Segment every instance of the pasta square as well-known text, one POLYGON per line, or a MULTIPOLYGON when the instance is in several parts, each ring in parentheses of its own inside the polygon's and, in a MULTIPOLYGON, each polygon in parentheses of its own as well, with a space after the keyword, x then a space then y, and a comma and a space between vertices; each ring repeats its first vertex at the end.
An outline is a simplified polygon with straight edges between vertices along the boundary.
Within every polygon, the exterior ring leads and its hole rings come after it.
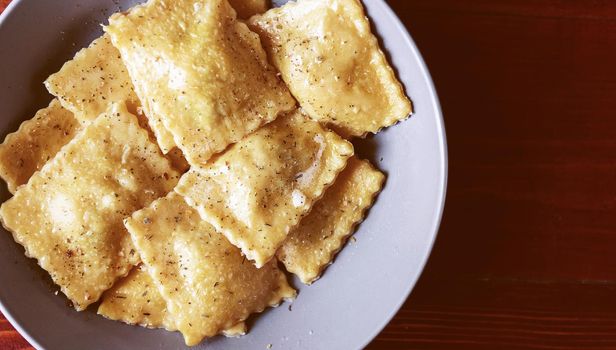
POLYGON ((269 65, 258 36, 236 19, 235 12, 226 0, 193 1, 151 0, 146 3, 135 7, 128 14, 114 14, 105 30, 110 34, 113 43, 120 51, 147 115, 162 122, 173 135, 175 142, 191 165, 203 165, 214 154, 224 150, 228 145, 236 142, 265 124, 274 120, 280 113, 293 110, 295 101, 273 67, 269 65))
POLYGON ((55 156, 58 151, 73 138, 80 125, 71 112, 63 108, 55 98, 49 106, 38 111, 33 118, 22 123, 17 131, 8 135, 0 146, 0 175, 7 183, 10 192, 14 194, 18 187, 26 183, 33 173, 41 169, 46 162, 55 156))
POLYGON ((98 310, 98 314, 112 320, 120 321, 128 324, 137 325, 149 328, 163 328, 170 331, 176 331, 175 324, 171 316, 167 311, 165 301, 160 294, 156 286, 143 265, 136 267, 124 278, 119 281, 110 289, 103 294, 98 310))
POLYGON ((359 0, 299 0, 268 11, 262 15, 252 17, 249 21, 250 28, 260 34, 263 45, 291 91, 302 107, 311 117, 325 123, 343 136, 364 136, 378 131, 408 117, 412 110, 410 103, 370 29, 370 25, 359 0))
POLYGON ((279 118, 231 147, 203 168, 193 168, 181 178, 176 191, 186 197, 187 202, 199 211, 201 217, 225 235, 230 242, 240 248, 245 256, 260 267, 269 261, 286 238, 289 232, 310 209, 345 166, 348 158, 354 154, 352 145, 334 133, 325 129, 297 112, 289 116, 279 118))
POLYGON ((381 172, 373 168, 369 162, 359 160, 353 156, 348 162, 347 166, 324 195, 314 206, 312 210, 289 235, 287 239, 278 251, 277 256, 289 272, 296 274, 304 284, 310 284, 318 278, 325 267, 332 262, 335 255, 343 246, 355 227, 363 218, 365 212, 372 204, 377 193, 381 190, 385 177, 381 172))
MULTIPOLYGON (((109 103, 126 101, 130 112, 140 116, 141 104, 135 92, 129 75, 118 51, 112 44, 108 35, 104 35, 91 43, 89 47, 79 51, 72 60, 65 63, 59 72, 53 74, 45 81, 45 85, 50 93, 58 98, 64 107, 74 113, 77 118, 83 123, 88 123, 107 110, 109 103)), ((171 135, 165 128, 160 119, 148 118, 147 123, 153 132, 161 149, 167 153, 176 146, 171 135)))
POLYGON ((295 292, 289 285, 283 272, 278 269, 277 262, 273 261, 260 269, 255 268, 252 264, 245 262, 238 248, 232 245, 210 225, 201 219, 196 211, 186 204, 183 198, 173 191, 168 196, 153 202, 150 206, 135 213, 124 222, 144 263, 167 303, 168 310, 173 316, 176 326, 182 333, 187 345, 197 345, 203 338, 213 336, 247 318, 250 314, 262 311, 265 307, 277 305, 284 299, 294 298, 295 292))
MULTIPOLYGON (((169 331, 176 331, 175 323, 171 315, 167 310, 165 300, 163 299, 144 265, 140 265, 132 269, 129 275, 119 281, 110 289, 103 294, 98 310, 98 314, 112 320, 120 321, 132 325, 138 325, 149 328, 163 328, 169 331)), ((243 335, 247 333, 247 326, 243 321, 236 325, 221 332, 228 337, 235 337, 243 335)))
POLYGON ((3 204, 0 210, 3 225, 12 233, 15 241, 24 246, 26 255, 37 259, 40 266, 50 273, 53 280, 73 303, 77 310, 82 310, 99 299, 101 294, 112 286, 116 279, 127 274, 132 266, 139 262, 139 257, 122 223, 123 219, 134 211, 147 205, 155 199, 168 193, 177 182, 178 174, 169 166, 169 161, 159 153, 158 147, 149 141, 147 132, 139 126, 136 117, 127 112, 126 107, 115 104, 108 113, 103 114, 75 136, 59 153, 38 172, 33 175, 25 186, 20 187, 12 198, 3 204))

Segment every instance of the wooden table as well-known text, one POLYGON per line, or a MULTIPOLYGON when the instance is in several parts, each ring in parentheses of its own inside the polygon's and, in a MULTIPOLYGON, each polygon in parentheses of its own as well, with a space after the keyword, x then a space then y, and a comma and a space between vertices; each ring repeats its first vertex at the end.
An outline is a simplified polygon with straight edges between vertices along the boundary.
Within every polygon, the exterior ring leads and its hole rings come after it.
MULTIPOLYGON (((576 1, 554 0, 433 0, 389 0, 392 6, 407 26, 421 50, 434 78, 445 115, 450 155, 450 178, 445 216, 434 251, 420 282, 401 311, 370 347, 393 349, 616 349, 616 1, 576 1)), ((0 349, 20 349, 29 346, 2 318, 0 322, 0 349)), ((9 1, 0 0, 0 7, 9 1)))

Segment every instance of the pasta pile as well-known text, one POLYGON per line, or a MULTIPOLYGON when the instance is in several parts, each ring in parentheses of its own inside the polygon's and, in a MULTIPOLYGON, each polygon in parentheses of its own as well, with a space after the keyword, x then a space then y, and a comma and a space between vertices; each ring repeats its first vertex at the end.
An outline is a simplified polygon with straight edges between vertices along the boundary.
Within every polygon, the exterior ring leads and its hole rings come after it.
POLYGON ((284 270, 297 276, 306 285, 315 282, 346 242, 384 184, 385 176, 367 161, 356 158, 352 141, 408 118, 412 106, 381 50, 359 0, 299 0, 269 11, 264 0, 152 0, 111 16, 103 34, 44 82, 54 100, 0 144, 0 173, 13 197, 0 206, 1 223, 50 276, 78 311, 97 303, 100 316, 130 324, 181 332, 188 346, 218 334, 238 336, 248 332, 244 321, 251 315, 297 297, 284 270))

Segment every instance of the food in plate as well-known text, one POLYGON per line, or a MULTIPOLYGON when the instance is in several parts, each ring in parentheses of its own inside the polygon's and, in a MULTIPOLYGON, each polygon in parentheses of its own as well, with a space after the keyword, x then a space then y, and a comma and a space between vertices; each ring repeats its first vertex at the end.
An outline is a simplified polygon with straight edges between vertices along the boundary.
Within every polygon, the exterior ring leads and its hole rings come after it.
POLYGON ((376 133, 382 128, 407 118, 411 112, 411 104, 379 46, 377 38, 371 32, 370 25, 359 0, 307 0, 292 2, 249 19, 250 28, 260 34, 262 42, 274 65, 278 68, 289 88, 304 110, 312 117, 326 124, 344 136, 364 136, 368 133, 376 133))
MULTIPOLYGON (((159 292, 145 266, 142 264, 132 269, 126 277, 119 281, 110 289, 105 292, 101 299, 101 302, 98 308, 98 314, 110 319, 133 325, 138 325, 149 328, 163 328, 169 331, 177 331, 172 315, 167 310, 166 302, 159 292)), ((243 321, 231 327, 223 330, 222 334, 228 337, 234 337, 246 334, 247 330, 247 326, 243 321)))
MULTIPOLYGON (((60 70, 46 79, 45 85, 50 93, 58 98, 64 107, 73 112, 82 123, 88 123, 106 110, 110 101, 125 101, 129 110, 143 119, 145 117, 141 113, 141 103, 135 93, 133 84, 119 52, 112 44, 108 35, 104 35, 95 40, 86 48, 79 51, 72 60, 65 63, 60 70)), ((175 146, 172 136, 166 129, 159 119, 148 117, 146 123, 153 132, 156 140, 163 153, 169 153, 175 146)))
POLYGON ((332 262, 333 257, 342 247, 346 240, 352 233, 354 228, 363 218, 364 213, 370 206, 383 185, 385 176, 368 162, 353 158, 349 159, 345 169, 341 172, 336 181, 325 193, 322 199, 318 201, 308 215, 302 219, 299 225, 289 233, 289 236, 278 250, 277 256, 284 265, 286 270, 297 275, 303 283, 310 284, 316 280, 324 268, 332 262))
POLYGON ((265 0, 150 0, 123 13, 112 15, 104 33, 44 82, 55 99, 0 144, 0 174, 13 196, 0 207, 1 223, 52 278, 78 311, 98 302, 98 315, 128 324, 181 332, 189 346, 216 335, 239 336, 247 333, 246 319, 252 315, 296 297, 286 273, 296 274, 304 284, 315 283, 362 220, 384 184, 385 175, 368 162, 354 155, 353 138, 376 132, 410 116, 411 105, 377 43, 359 0, 300 0, 268 11, 265 0))
POLYGON ((7 183, 10 192, 14 194, 18 187, 26 183, 33 173, 41 169, 45 163, 55 156, 58 151, 73 138, 80 125, 71 112, 63 108, 55 98, 48 106, 38 111, 33 118, 23 122, 17 131, 6 136, 5 140, 0 146, 0 175, 7 183))
POLYGON ((139 257, 123 224, 124 218, 172 189, 178 181, 178 175, 139 125, 135 116, 129 113, 123 105, 113 104, 108 112, 101 115, 71 140, 55 157, 29 179, 28 183, 17 190, 12 198, 5 202, 0 209, 3 224, 12 233, 16 241, 24 246, 27 255, 36 259, 41 267, 49 272, 54 282, 58 284, 77 310, 82 310, 99 299, 100 295, 112 286, 117 279, 127 274, 133 265, 139 262, 139 257))
POLYGON ((352 145, 334 133, 323 128, 316 122, 307 119, 298 111, 287 116, 281 117, 235 144, 205 167, 192 169, 181 178, 176 191, 184 196, 190 205, 197 209, 203 219, 210 223, 230 241, 240 248, 247 258, 254 261, 257 267, 261 267, 271 259, 282 244, 290 231, 311 208, 314 202, 320 198, 346 164, 346 160, 354 154, 352 145))
POLYGON ((166 303, 158 291, 144 265, 142 264, 133 268, 130 273, 103 294, 97 313, 109 319, 123 322, 134 325, 138 325, 149 328, 163 328, 170 331, 177 330, 171 316, 167 311, 166 303))
POLYGON ((245 24, 237 20, 235 12, 226 0, 196 1, 159 0, 136 6, 129 13, 112 15, 109 24, 105 29, 120 52, 135 86, 136 92, 143 104, 145 114, 154 119, 160 119, 173 136, 175 143, 183 152, 189 164, 195 166, 204 165, 210 157, 275 119, 282 113, 292 110, 295 106, 295 101, 273 67, 269 63, 257 35, 249 30, 245 24))
POLYGON ((205 337, 210 337, 245 320, 251 313, 260 312, 266 307, 278 305, 283 299, 295 298, 295 290, 289 286, 286 276, 278 268, 275 259, 259 268, 245 260, 238 248, 234 246, 212 226, 200 218, 196 210, 192 209, 179 194, 172 192, 167 196, 154 202, 148 207, 136 212, 126 220, 126 226, 132 237, 144 263, 167 303, 168 311, 172 316, 176 326, 183 334, 187 345, 196 345, 205 337))
POLYGON ((131 81, 118 51, 112 44, 108 36, 105 35, 93 41, 88 47, 76 53, 75 57, 64 64, 59 71, 49 76, 44 83, 48 91, 58 99, 64 108, 72 112, 81 123, 88 123, 106 111, 111 101, 125 101, 130 112, 136 114, 140 103, 136 95, 131 81))

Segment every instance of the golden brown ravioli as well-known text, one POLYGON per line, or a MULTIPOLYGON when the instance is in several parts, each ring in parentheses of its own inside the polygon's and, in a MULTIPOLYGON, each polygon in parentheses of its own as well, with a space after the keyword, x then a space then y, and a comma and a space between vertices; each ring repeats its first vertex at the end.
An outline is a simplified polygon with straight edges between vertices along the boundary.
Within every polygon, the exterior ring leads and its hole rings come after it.
MULTIPOLYGON (((111 102, 126 101, 130 112, 134 114, 139 114, 141 104, 135 92, 130 77, 118 51, 112 44, 108 35, 104 35, 93 41, 90 46, 79 51, 72 60, 65 63, 60 71, 50 76, 45 82, 48 91, 59 99, 64 107, 74 113, 77 118, 83 123, 88 123, 106 111, 111 102)), ((172 135, 167 131, 160 120, 148 117, 147 123, 152 130, 161 149, 166 153, 173 149, 175 145, 172 135)))
POLYGON ((246 261, 239 249, 232 245, 209 224, 201 219, 196 211, 186 204, 183 198, 174 192, 154 202, 150 206, 135 213, 124 222, 150 275, 157 285, 178 328, 183 333, 186 345, 196 345, 204 338, 213 336, 247 318, 250 314, 263 311, 264 307, 278 305, 283 299, 294 298, 295 292, 289 285, 284 274, 278 268, 275 260, 259 269, 246 261))
POLYGON ((55 98, 49 106, 38 111, 33 118, 23 122, 17 131, 8 135, 0 146, 0 175, 7 183, 10 192, 14 193, 18 187, 26 183, 33 173, 41 169, 45 163, 55 156, 58 151, 73 138, 80 125, 71 112, 63 108, 55 98))
MULTIPOLYGON (((166 303, 162 297, 146 269, 144 265, 139 265, 132 270, 128 275, 119 281, 110 289, 103 294, 98 310, 98 314, 110 319, 133 325, 138 325, 149 328, 163 328, 170 331, 176 331, 175 323, 171 315, 167 310, 166 303)), ((228 337, 235 337, 243 335, 247 333, 247 326, 243 321, 227 329, 223 330, 221 333, 228 337)))
POLYGON ((105 29, 120 52, 144 107, 146 115, 162 122, 173 135, 175 142, 191 165, 204 165, 209 158, 277 117, 279 113, 294 109, 295 101, 273 67, 269 65, 258 36, 236 19, 235 12, 226 0, 199 0, 193 1, 151 0, 144 4, 135 7, 125 14, 114 14, 105 29))
POLYGON ((53 280, 73 303, 77 310, 82 310, 99 299, 102 293, 113 285, 116 279, 126 275, 132 266, 139 262, 139 258, 121 221, 134 211, 147 205, 155 199, 168 193, 177 182, 178 174, 171 168, 167 159, 162 156, 157 146, 150 141, 146 132, 139 125, 135 116, 127 112, 126 107, 115 104, 109 112, 103 114, 84 129, 38 172, 33 175, 25 186, 20 187, 12 198, 3 204, 0 210, 3 225, 13 234, 14 239, 24 247, 27 256, 37 259, 40 266, 50 273, 53 280))
POLYGON ((363 136, 368 132, 373 133, 408 117, 411 112, 411 105, 379 46, 377 39, 371 32, 370 25, 359 0, 299 0, 268 11, 263 15, 252 17, 249 21, 250 28, 260 34, 263 44, 275 66, 279 69, 285 82, 302 107, 311 117, 325 123, 344 136, 363 136))
POLYGON ((289 116, 282 117, 252 134, 230 148, 203 168, 193 168, 181 178, 176 191, 186 197, 189 204, 197 209, 203 218, 221 232, 251 260, 255 261, 257 267, 262 266, 271 259, 290 231, 309 210, 346 164, 346 159, 353 155, 353 146, 334 133, 325 129, 297 112, 289 116))
POLYGON ((136 267, 125 277, 119 281, 110 289, 103 294, 98 310, 98 314, 110 319, 123 322, 134 325, 138 325, 150 328, 162 328, 172 331, 176 330, 173 320, 166 308, 166 304, 144 266, 141 265, 136 267))
POLYGON ((327 189, 323 197, 314 206, 312 210, 289 235, 287 239, 278 251, 277 256, 283 263, 288 271, 298 275, 302 282, 309 284, 318 278, 322 270, 330 263, 352 233, 355 225, 363 219, 364 212, 371 206, 376 195, 381 189, 385 176, 379 171, 373 168, 368 161, 362 161, 353 157, 331 187, 327 189))

